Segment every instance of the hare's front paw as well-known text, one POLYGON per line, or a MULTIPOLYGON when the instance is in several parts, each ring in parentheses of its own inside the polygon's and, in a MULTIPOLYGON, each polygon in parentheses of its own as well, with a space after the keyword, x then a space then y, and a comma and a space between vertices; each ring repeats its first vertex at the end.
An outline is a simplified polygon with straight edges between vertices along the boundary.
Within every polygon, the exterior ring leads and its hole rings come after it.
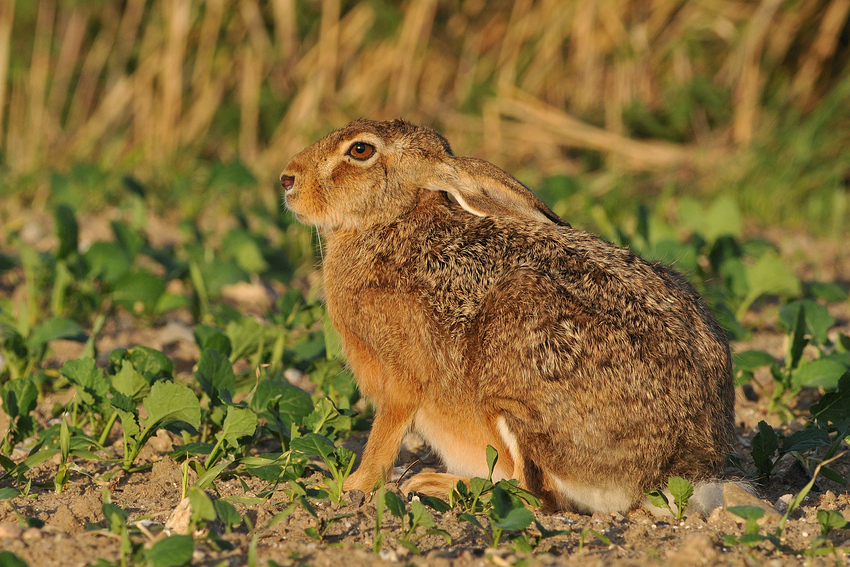
POLYGON ((447 498, 451 491, 456 485, 459 480, 468 483, 470 479, 447 473, 420 473, 415 475, 403 483, 400 488, 405 494, 414 493, 443 499, 447 498))
POLYGON ((345 491, 354 490, 359 490, 368 495, 373 491, 381 479, 378 477, 371 477, 363 473, 362 466, 359 470, 353 473, 345 480, 343 488, 345 491))

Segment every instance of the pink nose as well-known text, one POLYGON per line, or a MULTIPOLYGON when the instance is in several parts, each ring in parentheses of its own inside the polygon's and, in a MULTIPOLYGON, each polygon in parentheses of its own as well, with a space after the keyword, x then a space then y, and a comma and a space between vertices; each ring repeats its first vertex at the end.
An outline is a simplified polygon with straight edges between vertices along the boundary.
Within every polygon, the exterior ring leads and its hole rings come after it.
POLYGON ((282 174, 280 178, 281 184, 284 189, 289 190, 294 184, 295 177, 290 175, 282 174))

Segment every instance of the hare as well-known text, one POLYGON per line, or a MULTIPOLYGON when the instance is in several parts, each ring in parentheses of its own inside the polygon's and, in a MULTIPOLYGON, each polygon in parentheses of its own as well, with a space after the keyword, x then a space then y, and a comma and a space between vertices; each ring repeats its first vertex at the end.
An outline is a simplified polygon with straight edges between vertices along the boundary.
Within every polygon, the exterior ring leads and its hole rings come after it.
POLYGON ((421 435, 443 461, 448 473, 417 473, 402 485, 402 491, 445 497, 460 478, 487 477, 486 447, 491 444, 499 453, 493 479, 514 478, 551 508, 584 512, 625 511, 641 504, 644 490, 662 486, 672 474, 695 480, 714 478, 729 450, 733 427, 734 396, 728 339, 704 301, 682 275, 663 265, 647 261, 564 222, 519 181, 487 161, 453 155, 448 141, 435 131, 399 119, 380 123, 360 118, 292 157, 281 176, 286 205, 302 223, 316 226, 326 241, 323 268, 327 308, 360 389, 377 407, 372 429, 358 469, 348 478, 344 488, 370 491, 391 472, 404 436, 413 430, 421 435))

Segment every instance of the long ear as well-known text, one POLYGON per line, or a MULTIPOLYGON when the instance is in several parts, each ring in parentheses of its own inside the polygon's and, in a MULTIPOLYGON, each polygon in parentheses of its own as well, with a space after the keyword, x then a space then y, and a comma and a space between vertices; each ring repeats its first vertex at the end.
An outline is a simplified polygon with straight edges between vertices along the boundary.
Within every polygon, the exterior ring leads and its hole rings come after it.
POLYGON ((491 163, 476 158, 464 157, 453 157, 448 161, 437 166, 424 184, 424 188, 434 191, 444 191, 450 193, 465 210, 477 216, 510 217, 568 226, 570 225, 552 211, 528 188, 506 172, 491 163))

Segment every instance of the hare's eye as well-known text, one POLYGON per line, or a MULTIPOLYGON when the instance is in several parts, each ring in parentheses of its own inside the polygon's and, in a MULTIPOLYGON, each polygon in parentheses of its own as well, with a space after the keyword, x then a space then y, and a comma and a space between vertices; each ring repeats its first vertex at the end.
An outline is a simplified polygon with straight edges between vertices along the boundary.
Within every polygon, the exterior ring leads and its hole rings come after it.
POLYGON ((365 160, 372 156, 375 150, 375 147, 369 144, 362 142, 355 142, 350 148, 347 154, 358 160, 365 160))

